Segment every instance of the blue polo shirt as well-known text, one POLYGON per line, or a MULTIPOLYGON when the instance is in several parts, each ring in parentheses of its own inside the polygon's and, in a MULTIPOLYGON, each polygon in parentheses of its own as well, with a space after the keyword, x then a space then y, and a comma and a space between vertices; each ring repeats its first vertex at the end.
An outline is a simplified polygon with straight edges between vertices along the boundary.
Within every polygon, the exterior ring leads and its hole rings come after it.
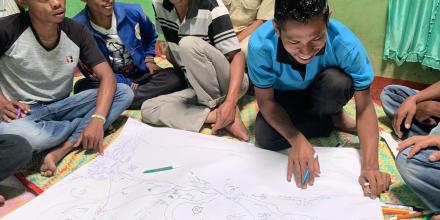
POLYGON ((315 56, 309 64, 305 65, 299 65, 287 52, 275 32, 273 25, 272 20, 267 21, 254 32, 250 39, 248 49, 248 57, 247 61, 250 78, 255 86, 259 88, 272 88, 278 90, 304 90, 312 83, 317 74, 329 68, 339 68, 352 77, 354 89, 358 91, 368 89, 374 78, 373 70, 366 52, 359 40, 348 28, 334 19, 330 19, 327 31, 327 39, 325 47, 315 56))

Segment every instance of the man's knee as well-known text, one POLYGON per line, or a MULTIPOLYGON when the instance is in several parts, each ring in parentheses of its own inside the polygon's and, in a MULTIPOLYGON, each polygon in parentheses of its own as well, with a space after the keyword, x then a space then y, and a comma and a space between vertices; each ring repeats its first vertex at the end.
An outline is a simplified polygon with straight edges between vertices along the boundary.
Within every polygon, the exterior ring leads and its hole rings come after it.
POLYGON ((117 83, 115 95, 118 96, 124 97, 124 99, 133 99, 134 95, 133 91, 132 90, 128 85, 121 83, 117 83))
MULTIPOLYGON (((17 145, 22 138, 29 144, 34 152, 40 152, 46 149, 55 145, 54 141, 49 134, 44 131, 47 131, 41 128, 48 127, 47 122, 43 121, 38 124, 25 118, 19 120, 15 120, 11 123, 7 124, 1 129, 5 130, 4 134, 14 137, 8 140, 8 144, 12 144, 17 145)), ((22 144, 22 142, 19 143, 22 144)))
POLYGON ((395 89, 395 86, 393 85, 389 85, 384 88, 380 95, 380 100, 385 113, 391 117, 398 106, 400 106, 401 103, 397 103, 399 102, 392 97, 396 94, 394 93, 395 89))
POLYGON ((380 98, 382 105, 385 104, 389 103, 391 101, 391 97, 390 96, 394 93, 391 91, 395 90, 393 89, 394 85, 387 85, 387 87, 386 85, 380 95, 380 98))
POLYGON ((162 104, 161 97, 162 96, 160 96, 144 101, 141 107, 141 111, 142 121, 147 122, 145 123, 157 124, 160 112, 161 102, 162 104))
POLYGON ((403 179, 410 185, 419 185, 416 183, 425 178, 423 176, 427 173, 423 171, 424 169, 420 164, 416 163, 411 159, 408 159, 407 156, 409 152, 412 148, 407 148, 398 154, 396 158, 396 165, 403 179))
POLYGON ((400 90, 401 86, 395 85, 386 85, 380 95, 381 102, 384 104, 391 103, 389 102, 394 102, 392 98, 397 92, 398 91, 400 90))
POLYGON ((48 149, 50 149, 57 146, 63 142, 65 138, 61 139, 60 137, 53 137, 43 132, 35 130, 32 134, 24 134, 23 136, 29 143, 31 147, 33 152, 36 153, 42 152, 48 149))
POLYGON ((405 86, 397 85, 387 85, 381 93, 380 98, 383 108, 386 114, 387 114, 390 118, 400 106, 408 97, 417 93, 418 91, 405 86))
POLYGON ((320 73, 318 76, 319 83, 322 87, 324 89, 323 92, 325 94, 328 92, 332 92, 334 91, 339 93, 348 91, 349 92, 353 91, 353 81, 351 77, 347 74, 340 70, 335 68, 329 68, 320 73))
POLYGON ((389 85, 385 87, 381 93, 381 102, 384 104, 401 103, 407 98, 412 95, 416 94, 418 91, 405 86, 397 85, 389 85))
POLYGON ((278 137, 276 138, 272 137, 267 134, 262 132, 258 132, 257 128, 256 131, 256 137, 255 135, 256 141, 256 146, 257 146, 263 149, 274 151, 278 151, 286 149, 290 147, 289 143, 283 138, 282 137, 278 137))
POLYGON ((183 37, 179 42, 179 47, 182 61, 185 62, 186 59, 192 59, 198 57, 197 55, 200 55, 203 50, 202 51, 203 46, 202 46, 204 41, 200 38, 191 36, 186 36, 188 37, 183 37))
POLYGON ((339 70, 340 69, 331 68, 325 70, 318 75, 317 78, 310 88, 310 93, 311 98, 310 105, 310 112, 314 114, 322 115, 331 114, 335 114, 341 111, 344 105, 352 98, 354 93, 353 84, 352 78, 345 73, 339 70))
POLYGON ((11 159, 15 164, 15 166, 20 167, 24 166, 31 159, 32 155, 32 148, 28 141, 24 138, 20 136, 10 134, 12 135, 7 135, 7 139, 5 145, 11 146, 11 151, 9 155, 11 159))
POLYGON ((130 105, 134 98, 134 94, 132 90, 128 85, 121 83, 117 83, 115 94, 115 101, 125 103, 127 107, 126 108, 130 105))
POLYGON ((255 131, 256 145, 261 148, 268 150, 277 151, 289 148, 289 143, 274 129, 268 124, 259 112, 257 118, 255 125, 255 131))
POLYGON ((387 94, 392 94, 396 92, 393 92, 397 90, 395 89, 397 89, 401 86, 393 85, 388 85, 386 86, 385 86, 382 92, 382 93, 387 94))
POLYGON ((32 157, 32 148, 28 141, 25 139, 21 137, 19 137, 17 141, 17 162, 21 168, 22 167, 27 164, 26 163, 30 161, 32 157))
POLYGON ((179 42, 179 48, 181 52, 182 53, 186 54, 187 53, 191 53, 197 49, 200 45, 200 41, 204 41, 200 39, 200 38, 192 36, 185 36, 187 37, 183 37, 179 42))

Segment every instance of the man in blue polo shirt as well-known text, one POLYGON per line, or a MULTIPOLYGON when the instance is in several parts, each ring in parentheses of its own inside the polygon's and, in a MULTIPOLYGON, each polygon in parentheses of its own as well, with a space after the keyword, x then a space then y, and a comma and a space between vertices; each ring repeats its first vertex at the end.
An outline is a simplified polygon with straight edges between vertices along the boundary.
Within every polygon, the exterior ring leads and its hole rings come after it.
POLYGON ((362 169, 359 181, 365 193, 374 199, 378 194, 386 190, 390 183, 390 175, 379 171, 378 162, 378 125, 369 90, 374 75, 365 50, 357 38, 349 29, 338 22, 329 18, 329 8, 326 0, 276 0, 275 19, 264 24, 252 35, 249 45, 248 64, 250 78, 255 86, 255 92, 260 110, 255 126, 257 144, 265 149, 279 150, 291 147, 288 159, 288 169, 287 178, 289 182, 294 174, 296 185, 304 189, 313 184, 315 174, 320 172, 318 158, 307 138, 323 136, 328 136, 334 127, 344 131, 359 133, 362 151, 362 169), (351 98, 355 94, 357 121, 352 120, 342 108, 351 98), (302 184, 307 167, 310 174, 308 180, 302 184))

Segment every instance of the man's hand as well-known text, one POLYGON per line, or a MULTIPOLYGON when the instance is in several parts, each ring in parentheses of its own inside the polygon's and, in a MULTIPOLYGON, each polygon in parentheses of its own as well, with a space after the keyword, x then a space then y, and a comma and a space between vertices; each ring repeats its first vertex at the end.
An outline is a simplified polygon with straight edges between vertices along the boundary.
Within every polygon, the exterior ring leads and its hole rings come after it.
POLYGON ((149 74, 153 74, 155 71, 160 69, 159 65, 158 67, 154 60, 154 57, 150 56, 146 56, 148 57, 145 57, 144 61, 149 72, 149 74))
POLYGON ((80 142, 85 150, 92 150, 97 151, 102 155, 104 150, 103 148, 104 124, 102 120, 94 118, 93 117, 88 125, 81 134, 75 145, 75 147, 79 145, 80 142))
POLYGON ((393 122, 393 128, 396 134, 399 138, 402 138, 403 133, 401 130, 401 126, 404 119, 404 127, 408 130, 411 126, 413 118, 416 113, 417 108, 417 104, 416 99, 412 96, 411 96, 406 99, 396 111, 394 115, 393 122))
POLYGON ((290 151, 288 157, 287 180, 290 182, 292 178, 292 173, 294 176, 297 188, 307 189, 307 184, 311 186, 314 184, 315 173, 321 174, 320 167, 318 158, 314 158, 315 151, 312 146, 304 136, 300 135, 293 143, 290 151), (309 176, 307 180, 303 185, 301 182, 304 177, 307 167, 309 170, 309 176))
POLYGON ((155 63, 146 63, 147 69, 148 69, 150 74, 152 74, 156 71, 160 69, 160 67, 155 63))
POLYGON ((368 196, 372 199, 376 199, 377 196, 381 193, 387 190, 388 190, 389 186, 391 183, 391 178, 389 174, 387 173, 381 172, 377 169, 362 169, 361 174, 358 181, 362 187, 364 194, 368 196))
POLYGON ((130 86, 133 91, 137 90, 137 89, 139 85, 139 84, 132 82, 130 86))
POLYGON ((417 108, 415 116, 415 119, 422 124, 429 126, 435 126, 437 125, 437 121, 433 118, 434 115, 430 112, 431 106, 437 102, 435 101, 423 101, 425 102, 421 102, 417 103, 417 108))
POLYGON ((12 101, 8 101, 0 103, 0 120, 7 122, 10 122, 15 119, 26 117, 26 116, 30 111, 30 106, 27 104, 21 103, 17 101, 13 100, 12 101))
POLYGON ((407 139, 399 143, 397 150, 401 151, 409 147, 414 145, 414 147, 410 150, 408 154, 408 158, 411 158, 417 153, 421 150, 430 147, 437 147, 439 150, 433 153, 429 156, 429 160, 433 162, 438 161, 440 160, 440 137, 439 135, 430 135, 426 136, 414 136, 407 139))
POLYGON ((217 109, 216 114, 216 121, 212 126, 212 131, 214 134, 219 130, 233 123, 235 119, 235 117, 236 105, 232 102, 226 101, 219 105, 217 109))

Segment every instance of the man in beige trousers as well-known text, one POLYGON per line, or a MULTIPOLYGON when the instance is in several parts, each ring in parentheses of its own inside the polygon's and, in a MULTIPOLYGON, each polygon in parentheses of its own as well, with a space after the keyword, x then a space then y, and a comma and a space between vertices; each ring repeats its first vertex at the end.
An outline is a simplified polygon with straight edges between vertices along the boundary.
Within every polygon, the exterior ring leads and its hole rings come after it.
POLYGON ((227 10, 221 0, 154 0, 153 4, 156 14, 156 28, 158 32, 163 34, 168 44, 172 58, 173 65, 180 68, 185 74, 191 88, 170 94, 161 96, 145 101, 141 107, 143 121, 157 125, 163 125, 175 128, 198 132, 204 124, 211 124, 214 133, 223 128, 238 138, 245 141, 249 140, 249 134, 241 120, 237 103, 240 97, 248 90, 248 78, 244 74, 245 59, 235 33, 227 10))

